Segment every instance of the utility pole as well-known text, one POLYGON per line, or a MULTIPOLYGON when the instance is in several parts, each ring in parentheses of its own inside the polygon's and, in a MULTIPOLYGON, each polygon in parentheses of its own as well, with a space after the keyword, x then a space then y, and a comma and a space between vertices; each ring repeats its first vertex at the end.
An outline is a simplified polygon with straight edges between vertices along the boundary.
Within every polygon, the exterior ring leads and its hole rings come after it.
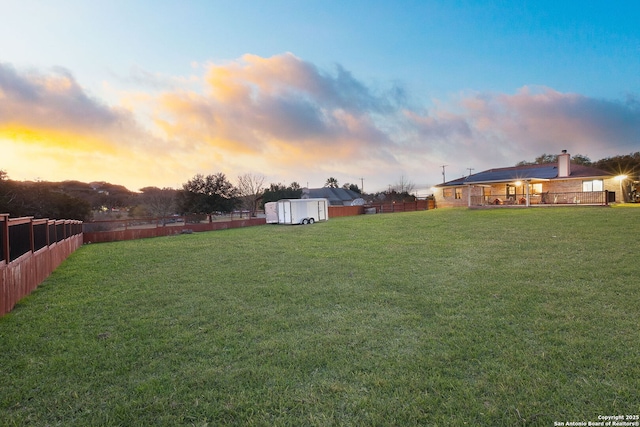
POLYGON ((361 177, 360 180, 361 180, 361 184, 360 191, 361 189, 361 194, 364 194, 364 190, 363 181, 365 179, 361 177))
POLYGON ((441 168, 442 166, 442 171, 443 183, 447 182, 446 181, 445 176, 445 170, 446 166, 449 166, 447 165, 442 165, 441 168))
POLYGON ((469 176, 470 176, 472 171, 476 169, 472 168, 467 168, 467 169, 469 172, 469 176))

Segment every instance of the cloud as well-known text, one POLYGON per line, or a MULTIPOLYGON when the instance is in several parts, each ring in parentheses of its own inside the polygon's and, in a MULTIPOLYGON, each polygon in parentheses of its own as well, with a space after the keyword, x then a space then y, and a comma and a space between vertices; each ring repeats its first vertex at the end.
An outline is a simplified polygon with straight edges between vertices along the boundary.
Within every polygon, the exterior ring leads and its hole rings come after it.
POLYGON ((159 75, 135 68, 126 85, 137 83, 136 91, 120 90, 120 100, 108 105, 93 96, 78 83, 71 72, 61 67, 43 71, 18 69, 0 62, 0 139, 10 144, 7 169, 11 177, 19 169, 30 178, 42 171, 55 169, 63 179, 109 180, 135 189, 150 185, 176 187, 197 173, 223 172, 232 178, 246 172, 265 174, 271 182, 297 182, 314 186, 322 185, 330 175, 342 181, 356 182, 363 176, 367 191, 383 190, 403 176, 425 187, 440 181, 441 164, 448 164, 447 177, 458 178, 471 167, 478 171, 533 159, 543 153, 555 153, 562 149, 589 156, 593 160, 634 151, 640 147, 640 102, 633 95, 624 100, 596 99, 543 87, 522 87, 514 93, 463 93, 445 100, 424 101, 396 84, 382 90, 363 83, 340 64, 326 71, 289 53, 263 58, 252 54, 224 63, 211 63, 196 67, 200 75, 186 78, 159 75))
POLYGON ((392 150, 395 143, 393 137, 386 133, 376 117, 400 114, 397 105, 401 100, 401 92, 378 94, 357 80, 343 68, 337 65, 334 72, 325 72, 291 54, 284 54, 266 58, 248 54, 236 61, 224 64, 209 64, 205 76, 206 85, 200 93, 183 91, 166 92, 159 97, 156 112, 156 123, 165 131, 167 136, 180 141, 183 147, 215 152, 226 158, 242 155, 262 156, 270 163, 290 166, 297 162, 304 168, 321 168, 329 164, 334 168, 346 169, 359 158, 366 157, 393 161, 392 150))
POLYGON ((139 177, 143 172, 167 166, 168 162, 156 155, 171 149, 171 140, 157 138, 140 126, 134 114, 125 108, 108 106, 88 94, 78 83, 70 71, 57 67, 47 71, 29 70, 19 70, 8 64, 0 63, 0 139, 6 148, 6 161, 0 167, 8 170, 11 176, 17 179, 32 179, 39 176, 45 179, 76 179, 77 174, 83 175, 84 179, 109 180, 113 182, 126 181, 133 176, 139 177))
POLYGON ((47 75, 35 72, 19 73, 11 66, 4 64, 0 64, 0 88, 3 102, 0 106, 0 118, 3 123, 14 121, 29 124, 36 127, 65 128, 72 127, 76 129, 94 130, 100 126, 110 126, 122 119, 116 112, 107 108, 96 101, 89 98, 79 86, 69 71, 62 68, 54 68, 51 73, 47 75), (82 116, 82 120, 77 119, 82 116))
POLYGON ((424 141, 424 147, 440 157, 445 163, 464 162, 467 166, 460 164, 460 171, 472 166, 477 170, 512 165, 521 160, 531 160, 543 153, 554 154, 565 148, 573 154, 584 154, 594 160, 639 150, 640 144, 640 105, 635 97, 629 97, 625 102, 590 98, 579 94, 563 93, 544 87, 523 87, 513 94, 495 93, 479 93, 462 95, 449 101, 446 105, 440 104, 430 112, 421 115, 411 111, 405 113, 409 123, 416 133, 415 137, 424 141))
POLYGON ((640 110, 637 103, 606 100, 589 98, 579 94, 561 93, 549 88, 536 88, 524 87, 513 95, 502 94, 485 97, 485 101, 469 108, 474 117, 486 121, 491 128, 500 130, 506 138, 516 140, 523 145, 532 145, 547 148, 556 147, 560 144, 566 144, 575 151, 582 148, 591 149, 597 152, 616 146, 629 149, 637 147, 640 140, 640 110))
MULTIPOLYGON (((207 77, 211 92, 216 99, 224 100, 229 99, 252 99, 256 102, 260 98, 278 98, 301 97, 328 108, 352 111, 389 113, 393 108, 390 97, 379 95, 353 77, 351 73, 338 64, 333 73, 326 72, 290 53, 264 58, 254 55, 244 55, 240 60, 225 64, 210 64, 207 77)), ((397 93, 395 98, 401 98, 397 93)))
POLYGON ((0 64, 0 136, 9 137, 33 143, 45 143, 65 144, 78 149, 93 149, 97 143, 103 149, 115 149, 120 141, 129 139, 137 133, 133 117, 122 109, 108 107, 91 97, 81 88, 68 70, 58 67, 45 74, 34 71, 20 72, 6 64, 0 64))
POLYGON ((589 98, 579 94, 561 93, 549 88, 540 88, 536 91, 527 86, 512 96, 502 95, 497 98, 498 108, 493 107, 493 111, 509 111, 509 116, 499 115, 505 122, 504 128, 505 134, 524 143, 540 144, 546 147, 556 147, 560 144, 565 144, 574 151, 584 149, 592 150, 596 153, 602 153, 613 148, 623 149, 617 154, 622 154, 640 146, 640 107, 631 100, 623 102, 589 98))

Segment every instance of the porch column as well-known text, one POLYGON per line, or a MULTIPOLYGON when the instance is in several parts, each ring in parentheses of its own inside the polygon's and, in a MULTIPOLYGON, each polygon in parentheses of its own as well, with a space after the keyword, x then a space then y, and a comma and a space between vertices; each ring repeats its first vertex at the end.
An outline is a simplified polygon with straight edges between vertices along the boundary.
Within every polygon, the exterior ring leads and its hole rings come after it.
POLYGON ((530 181, 525 181, 526 190, 526 207, 529 207, 530 205, 530 181))
POLYGON ((468 185, 468 207, 471 207, 471 194, 473 186, 472 185, 468 185))

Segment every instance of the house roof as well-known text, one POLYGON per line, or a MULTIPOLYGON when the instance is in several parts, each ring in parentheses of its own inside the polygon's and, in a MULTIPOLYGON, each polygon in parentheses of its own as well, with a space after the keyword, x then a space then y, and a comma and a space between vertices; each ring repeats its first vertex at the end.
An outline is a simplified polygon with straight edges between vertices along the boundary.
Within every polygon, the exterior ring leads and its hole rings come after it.
POLYGON ((360 194, 351 190, 340 188, 334 188, 325 187, 321 188, 303 189, 303 194, 302 198, 325 198, 329 200, 330 204, 335 205, 337 204, 342 205, 346 202, 350 202, 358 198, 362 197, 360 194))
POLYGON ((531 167, 491 169, 467 177, 465 181, 467 183, 486 182, 498 182, 506 180, 509 181, 516 179, 538 179, 547 180, 557 177, 558 173, 558 169, 556 165, 535 165, 538 167, 531 167))
POLYGON ((520 180, 543 181, 558 179, 591 178, 609 177, 614 174, 583 165, 571 164, 569 177, 558 177, 558 165, 555 163, 552 164, 528 165, 491 169, 465 177, 460 178, 437 185, 436 187, 454 186, 474 184, 509 182, 520 180))

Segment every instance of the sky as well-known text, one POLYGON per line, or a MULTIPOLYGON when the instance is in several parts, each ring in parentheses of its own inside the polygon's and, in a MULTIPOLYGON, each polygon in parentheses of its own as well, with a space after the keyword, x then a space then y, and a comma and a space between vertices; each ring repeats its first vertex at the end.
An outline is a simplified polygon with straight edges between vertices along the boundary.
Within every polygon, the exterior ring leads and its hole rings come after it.
POLYGON ((595 160, 640 151, 640 4, 637 0, 595 1, 395 1, 93 0, 0 0, 0 167, 14 180, 109 182, 135 191, 148 186, 179 188, 196 174, 224 173, 233 184, 244 173, 264 177, 265 182, 321 187, 329 177, 364 188, 365 192, 383 191, 402 182, 412 184, 422 197, 437 183, 457 178, 491 168, 510 166, 563 150, 595 160))

